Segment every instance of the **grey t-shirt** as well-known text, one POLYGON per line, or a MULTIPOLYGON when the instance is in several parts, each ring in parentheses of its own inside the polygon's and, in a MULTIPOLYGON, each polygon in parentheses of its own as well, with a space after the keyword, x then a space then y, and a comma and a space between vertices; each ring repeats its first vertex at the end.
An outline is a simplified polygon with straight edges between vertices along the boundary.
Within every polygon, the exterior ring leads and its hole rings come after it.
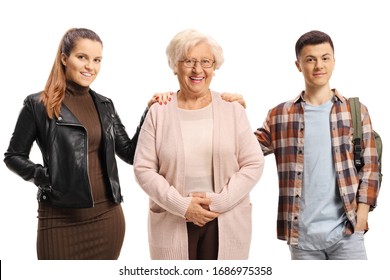
POLYGON ((325 249, 331 246, 341 239, 346 218, 336 181, 335 167, 333 162, 330 123, 330 113, 333 103, 329 101, 321 105, 315 106, 306 103, 304 116, 305 122, 304 149, 304 164, 303 183, 299 229, 298 248, 309 250, 318 250, 325 249))

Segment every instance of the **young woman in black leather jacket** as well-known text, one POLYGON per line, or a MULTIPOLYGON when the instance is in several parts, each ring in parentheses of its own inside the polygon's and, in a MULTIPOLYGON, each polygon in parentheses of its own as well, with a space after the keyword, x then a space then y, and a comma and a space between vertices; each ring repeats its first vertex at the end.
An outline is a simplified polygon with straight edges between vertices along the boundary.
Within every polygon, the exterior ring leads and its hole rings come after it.
MULTIPOLYGON (((55 60, 45 88, 42 92, 30 95, 26 98, 18 119, 4 160, 8 168, 26 180, 34 183, 38 188, 38 224, 37 251, 38 259, 118 259, 125 234, 125 221, 121 206, 122 198, 115 155, 132 165, 140 127, 147 112, 146 110, 132 139, 129 138, 111 100, 97 93, 89 88, 99 72, 102 58, 103 43, 95 32, 82 28, 67 30, 60 43, 55 60), (38 144, 43 158, 43 165, 33 162, 28 157, 34 141, 38 144)), ((149 102, 148 106, 157 101, 162 105, 169 97, 169 93, 164 94, 155 94, 149 102)))

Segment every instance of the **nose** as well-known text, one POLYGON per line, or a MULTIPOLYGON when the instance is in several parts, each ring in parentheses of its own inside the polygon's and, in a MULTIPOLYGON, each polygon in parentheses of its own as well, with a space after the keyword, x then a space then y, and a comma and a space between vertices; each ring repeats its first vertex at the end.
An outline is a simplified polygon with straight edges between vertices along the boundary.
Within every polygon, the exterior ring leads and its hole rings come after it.
POLYGON ((203 71, 203 69, 200 63, 200 61, 195 61, 194 64, 193 68, 192 68, 195 73, 203 71))
POLYGON ((322 60, 317 60, 316 64, 316 68, 320 68, 319 69, 323 68, 323 64, 322 60))
POLYGON ((87 69, 91 69, 92 67, 92 61, 88 60, 86 60, 85 67, 87 69))

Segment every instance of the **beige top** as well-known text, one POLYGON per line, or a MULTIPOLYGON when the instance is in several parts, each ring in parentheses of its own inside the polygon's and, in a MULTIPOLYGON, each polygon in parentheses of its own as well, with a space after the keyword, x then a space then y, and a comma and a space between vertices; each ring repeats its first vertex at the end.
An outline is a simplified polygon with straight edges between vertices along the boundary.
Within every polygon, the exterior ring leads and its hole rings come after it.
POLYGON ((213 178, 212 174, 212 157, 213 135, 213 113, 211 104, 201 109, 191 110, 179 109, 179 117, 184 148, 185 158, 185 185, 184 190, 186 195, 195 192, 214 192, 213 178))

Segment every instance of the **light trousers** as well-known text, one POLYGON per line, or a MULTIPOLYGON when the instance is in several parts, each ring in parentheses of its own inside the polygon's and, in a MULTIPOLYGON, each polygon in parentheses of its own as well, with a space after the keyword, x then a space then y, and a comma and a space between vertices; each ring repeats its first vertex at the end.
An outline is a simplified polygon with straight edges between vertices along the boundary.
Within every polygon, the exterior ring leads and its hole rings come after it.
POLYGON ((364 243, 364 231, 356 231, 355 233, 349 236, 345 236, 339 241, 333 245, 328 248, 321 250, 306 250, 300 249, 295 246, 290 246, 291 258, 293 260, 367 260, 366 250, 364 243))

